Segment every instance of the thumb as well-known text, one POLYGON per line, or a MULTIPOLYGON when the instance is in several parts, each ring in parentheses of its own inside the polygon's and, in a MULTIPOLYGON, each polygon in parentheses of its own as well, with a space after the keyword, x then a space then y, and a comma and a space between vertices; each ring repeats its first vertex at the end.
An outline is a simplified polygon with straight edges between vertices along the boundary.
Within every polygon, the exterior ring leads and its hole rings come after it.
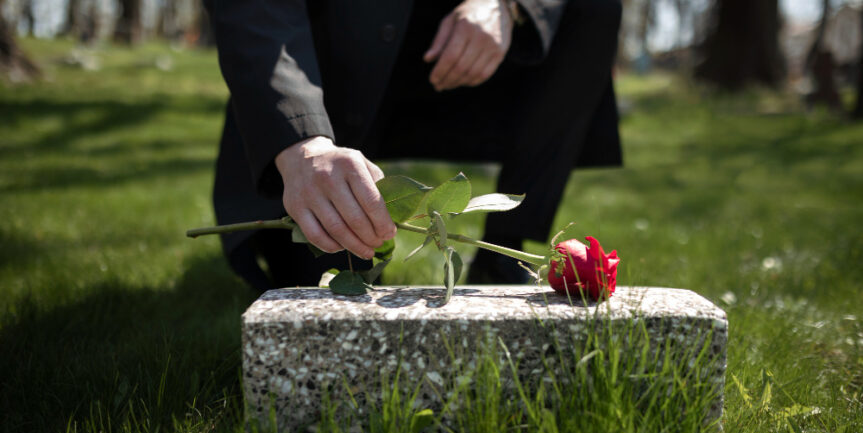
POLYGON ((442 20, 431 46, 423 56, 425 62, 431 62, 437 59, 440 55, 453 30, 454 24, 454 15, 451 13, 442 20))

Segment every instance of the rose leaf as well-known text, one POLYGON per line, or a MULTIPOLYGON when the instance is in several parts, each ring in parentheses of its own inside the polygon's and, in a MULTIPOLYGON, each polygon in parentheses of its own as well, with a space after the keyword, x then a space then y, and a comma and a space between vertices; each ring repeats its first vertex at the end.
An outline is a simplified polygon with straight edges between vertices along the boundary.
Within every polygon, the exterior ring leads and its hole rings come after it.
POLYGON ((456 215, 475 212, 492 212, 507 211, 519 206, 524 199, 526 195, 516 195, 496 193, 492 193, 471 198, 464 210, 459 213, 450 213, 456 215))
POLYGON ((433 210, 442 214, 463 212, 470 201, 471 195, 471 185, 468 179, 463 173, 459 174, 435 188, 428 193, 427 206, 427 212, 430 216, 433 210))
POLYGON ((409 177, 397 175, 385 177, 376 183, 377 187, 381 194, 385 202, 388 211, 393 221, 398 222, 404 222, 413 216, 425 196, 431 188, 409 177))
POLYGON ((340 271, 329 283, 329 287, 334 294, 352 296, 361 295, 365 294, 367 290, 372 289, 371 285, 367 283, 359 273, 345 270, 346 271, 340 271))
POLYGON ((454 285, 460 276, 462 270, 463 264, 459 254, 451 247, 448 247, 444 253, 445 258, 444 269, 445 276, 444 279, 444 284, 446 288, 446 293, 444 301, 444 304, 447 304, 451 298, 454 291, 454 285))
POLYGON ((431 211, 431 232, 437 235, 436 239, 436 243, 439 249, 443 251, 447 244, 447 235, 448 237, 446 226, 441 214, 436 211, 431 211))
POLYGON ((423 243, 410 252, 405 258, 404 261, 406 261, 412 257, 427 245, 434 240, 434 236, 433 235, 429 235, 424 239, 423 243))
POLYGON ((365 282, 369 284, 373 284, 376 279, 380 276, 384 269, 390 262, 392 258, 389 258, 385 260, 381 260, 375 259, 374 261, 376 262, 373 267, 367 270, 359 272, 365 282))

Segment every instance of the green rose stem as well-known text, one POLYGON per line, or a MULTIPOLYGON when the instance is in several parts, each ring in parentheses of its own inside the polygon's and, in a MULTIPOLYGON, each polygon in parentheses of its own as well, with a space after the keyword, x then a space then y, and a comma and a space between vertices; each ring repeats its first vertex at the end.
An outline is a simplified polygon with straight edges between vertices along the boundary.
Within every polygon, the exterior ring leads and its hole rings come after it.
MULTIPOLYGON (((549 258, 547 257, 528 253, 518 250, 508 248, 482 241, 458 234, 447 233, 447 239, 462 243, 473 245, 484 249, 492 251, 526 262, 539 266, 543 266, 549 262, 549 258)), ((422 234, 428 235, 429 231, 423 228, 404 223, 395 223, 398 228, 422 234)))
MULTIPOLYGON (((267 229, 293 229, 297 226, 288 218, 249 222, 192 229, 187 231, 186 236, 193 238, 203 235, 227 233, 246 230, 267 229)), ((538 266, 542 266, 549 263, 549 257, 532 254, 517 250, 508 248, 482 241, 458 234, 448 233, 446 239, 471 245, 498 253, 538 266)), ((395 222, 398 228, 417 233, 429 235, 429 230, 408 224, 395 222)))
POLYGON ((209 227, 199 228, 187 230, 186 235, 191 238, 195 238, 202 235, 228 233, 247 230, 268 229, 291 229, 295 228, 295 224, 287 219, 278 219, 274 220, 262 220, 209 227))

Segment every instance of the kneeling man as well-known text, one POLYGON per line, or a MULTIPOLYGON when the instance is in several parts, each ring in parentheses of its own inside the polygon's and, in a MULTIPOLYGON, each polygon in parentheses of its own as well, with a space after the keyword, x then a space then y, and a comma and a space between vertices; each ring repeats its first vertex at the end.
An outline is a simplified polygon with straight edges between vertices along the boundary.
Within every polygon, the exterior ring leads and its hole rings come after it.
MULTIPOLYGON (((220 66, 230 93, 217 167, 214 200, 218 224, 292 216, 312 243, 328 253, 345 249, 362 258, 371 258, 374 249, 397 232, 373 183, 385 175, 372 160, 392 158, 438 159, 457 162, 496 161, 501 167, 496 191, 528 195, 519 209, 487 216, 484 240, 517 249, 526 238, 546 242, 571 169, 577 167, 621 164, 621 156, 611 72, 621 14, 620 0, 388 0, 371 2, 354 0, 211 0, 208 5, 216 36, 220 66)), ((263 231, 222 235, 223 249, 233 269, 257 289, 316 284, 322 272, 333 267, 346 268, 344 253, 314 258, 304 245, 291 243, 289 231, 263 231), (265 259, 269 275, 257 264, 265 259)), ((480 250, 469 268, 468 283, 524 283, 528 276, 513 260, 480 250)))

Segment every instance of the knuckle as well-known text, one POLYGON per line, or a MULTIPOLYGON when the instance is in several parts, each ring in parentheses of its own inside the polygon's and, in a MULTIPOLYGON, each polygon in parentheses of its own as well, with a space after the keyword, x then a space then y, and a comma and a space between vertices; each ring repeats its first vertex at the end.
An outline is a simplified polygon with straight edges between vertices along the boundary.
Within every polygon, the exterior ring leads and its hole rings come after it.
POLYGON ((356 151, 351 151, 346 154, 344 158, 340 159, 339 162, 338 167, 346 173, 350 173, 356 170, 358 166, 361 161, 357 155, 360 152, 356 151))
POLYGON ((345 218, 347 225, 353 228, 357 228, 359 229, 363 228, 366 224, 366 218, 358 213, 352 213, 345 218))
POLYGON ((379 192, 375 189, 371 189, 366 192, 359 195, 359 199, 362 205, 367 208, 374 208, 382 201, 379 192))
POLYGON ((297 195, 293 194, 286 194, 283 198, 282 202, 283 206, 287 212, 291 215, 298 215, 301 210, 307 207, 302 199, 303 195, 301 194, 297 195))
POLYGON ((340 155, 334 162, 335 167, 338 169, 343 169, 350 164, 350 157, 346 154, 348 153, 343 153, 345 154, 340 155))
POLYGON ((463 76, 467 72, 467 68, 464 64, 463 62, 460 62, 453 66, 451 70, 451 74, 453 74, 457 76, 463 76))
POLYGON ((353 252, 358 252, 362 251, 366 248, 365 244, 364 244, 355 237, 346 237, 343 239, 339 239, 339 241, 344 247, 353 252))
POLYGON ((372 177, 373 182, 376 182, 385 177, 384 173, 379 168, 375 167, 374 167, 370 169, 370 170, 372 177))
POLYGON ((335 220, 329 220, 325 227, 327 231, 331 235, 336 238, 343 238, 347 234, 348 230, 346 225, 341 219, 335 220))
POLYGON ((312 193, 315 188, 315 185, 326 185, 330 182, 332 177, 330 172, 321 170, 317 170, 312 173, 311 178, 311 183, 304 184, 301 190, 305 194, 312 193))
POLYGON ((338 246, 334 244, 330 238, 320 230, 316 229, 310 231, 310 233, 306 233, 304 228, 303 231, 309 241, 314 245, 322 250, 326 252, 331 253, 335 252, 339 250, 338 246))
POLYGON ((319 248, 327 252, 332 249, 332 246, 328 239, 318 232, 314 234, 305 234, 305 230, 304 233, 309 241, 310 242, 319 248))
POLYGON ((375 222, 375 231, 380 234, 383 235, 391 231, 392 223, 388 215, 387 214, 386 218, 378 218, 375 222))

